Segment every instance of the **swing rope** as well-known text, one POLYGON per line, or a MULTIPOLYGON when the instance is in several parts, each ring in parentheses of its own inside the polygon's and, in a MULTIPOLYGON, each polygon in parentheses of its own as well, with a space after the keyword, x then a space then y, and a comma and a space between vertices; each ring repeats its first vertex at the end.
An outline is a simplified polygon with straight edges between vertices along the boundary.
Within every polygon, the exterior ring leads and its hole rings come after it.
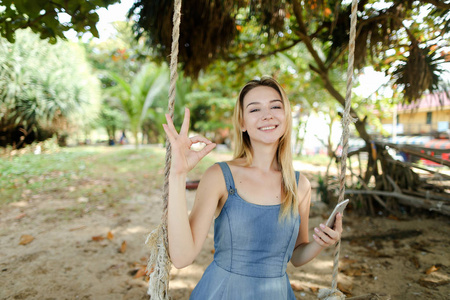
MULTIPOLYGON (((347 75, 347 81, 345 105, 342 119, 343 127, 343 131, 341 139, 341 142, 343 146, 341 160, 341 167, 339 180, 340 184, 338 203, 342 202, 344 200, 345 190, 345 182, 347 162, 348 142, 350 132, 349 131, 349 124, 357 121, 350 115, 351 103, 352 84, 354 65, 354 57, 356 33, 357 9, 357 0, 352 0, 351 24, 350 31, 349 51, 347 75)), ((336 300, 345 299, 345 295, 337 289, 338 270, 340 250, 340 240, 335 244, 332 281, 331 289, 321 289, 318 294, 319 299, 332 300, 336 300)))
MULTIPOLYGON (((166 146, 165 167, 164 171, 165 179, 163 189, 163 212, 160 225, 150 233, 145 243, 150 246, 150 253, 147 265, 147 273, 149 276, 149 285, 147 293, 150 295, 152 300, 159 300, 170 299, 169 292, 169 276, 171 267, 171 263, 168 253, 167 215, 168 211, 169 176, 171 163, 171 144, 166 136, 166 146)), ((172 41, 170 68, 170 83, 168 97, 168 109, 169 115, 173 118, 176 93, 176 84, 178 76, 177 70, 179 46, 180 27, 181 17, 181 0, 175 0, 173 20, 172 41)))

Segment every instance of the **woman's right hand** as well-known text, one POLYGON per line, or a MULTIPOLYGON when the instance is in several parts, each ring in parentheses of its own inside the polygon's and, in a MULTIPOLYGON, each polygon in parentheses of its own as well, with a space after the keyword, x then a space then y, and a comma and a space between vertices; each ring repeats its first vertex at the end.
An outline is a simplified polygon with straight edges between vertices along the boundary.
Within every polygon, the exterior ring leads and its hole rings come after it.
POLYGON ((170 174, 185 174, 192 170, 200 160, 215 148, 216 144, 201 136, 188 137, 190 114, 189 108, 185 108, 185 113, 183 122, 179 134, 177 131, 170 116, 166 113, 167 124, 163 124, 163 127, 167 135, 171 145, 172 151, 171 165, 170 174), (197 143, 205 143, 206 145, 201 151, 195 151, 191 149, 191 146, 197 143))

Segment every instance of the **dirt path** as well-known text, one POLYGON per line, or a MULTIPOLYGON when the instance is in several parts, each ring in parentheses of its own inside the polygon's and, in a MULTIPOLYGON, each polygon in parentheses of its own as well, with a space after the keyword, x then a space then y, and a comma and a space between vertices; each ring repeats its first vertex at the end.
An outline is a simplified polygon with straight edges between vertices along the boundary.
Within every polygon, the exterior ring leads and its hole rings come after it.
MULTIPOLYGON (((0 212, 0 299, 146 299, 147 282, 143 276, 139 277, 139 271, 145 263, 148 252, 144 245, 147 233, 159 223, 161 208, 161 190, 154 190, 152 194, 146 195, 135 193, 111 208, 89 202, 88 198, 68 199, 40 195, 30 196, 28 200, 5 205, 0 212), (20 244, 22 235, 28 235, 34 238, 31 242, 23 240, 24 245, 20 244)), ((447 218, 436 216, 432 218, 420 217, 400 221, 386 218, 357 218, 347 213, 345 219, 345 232, 342 244, 340 281, 342 289, 356 296, 377 292, 379 299, 450 299, 450 224, 447 218)), ((332 249, 327 249, 308 265, 296 269, 289 265, 288 273, 298 299, 317 299, 317 290, 331 285, 332 259, 332 249)), ((193 265, 181 270, 173 269, 171 273, 171 293, 174 299, 187 299, 207 266, 213 259, 213 234, 211 230, 201 253, 193 265)), ((310 229, 324 220, 323 212, 313 207, 310 229)), ((195 192, 187 191, 188 201, 191 206, 195 192)))

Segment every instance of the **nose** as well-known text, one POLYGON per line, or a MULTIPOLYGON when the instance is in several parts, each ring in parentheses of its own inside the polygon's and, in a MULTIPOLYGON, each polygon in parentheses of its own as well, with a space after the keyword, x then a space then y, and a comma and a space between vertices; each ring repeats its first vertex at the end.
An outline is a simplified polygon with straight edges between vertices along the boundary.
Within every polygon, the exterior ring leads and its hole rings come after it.
POLYGON ((266 110, 263 115, 262 120, 268 120, 273 119, 273 116, 270 110, 266 110))

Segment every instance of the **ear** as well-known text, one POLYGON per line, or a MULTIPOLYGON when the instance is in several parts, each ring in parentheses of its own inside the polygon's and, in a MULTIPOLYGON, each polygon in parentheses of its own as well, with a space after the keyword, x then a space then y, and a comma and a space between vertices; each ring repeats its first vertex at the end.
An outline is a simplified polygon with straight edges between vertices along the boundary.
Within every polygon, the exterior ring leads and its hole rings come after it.
POLYGON ((247 131, 246 127, 243 121, 242 121, 240 125, 240 128, 243 133, 247 131))

